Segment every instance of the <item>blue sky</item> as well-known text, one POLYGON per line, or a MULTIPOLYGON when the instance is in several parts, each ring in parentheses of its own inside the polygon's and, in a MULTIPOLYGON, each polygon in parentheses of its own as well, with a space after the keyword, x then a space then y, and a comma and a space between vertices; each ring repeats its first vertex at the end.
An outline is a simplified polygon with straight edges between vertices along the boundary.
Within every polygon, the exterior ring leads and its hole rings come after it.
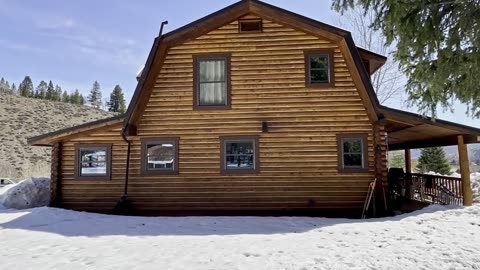
MULTIPOLYGON (((35 86, 42 80, 51 80, 70 92, 76 88, 87 94, 94 80, 99 80, 105 99, 116 84, 120 84, 126 93, 126 99, 130 99, 136 85, 135 76, 145 62, 154 38, 158 34, 160 23, 165 20, 169 21, 165 32, 173 30, 235 2, 235 0, 178 0, 174 1, 152 0, 133 1, 127 0, 41 0, 0 0, 0 23, 2 30, 0 37, 0 76, 18 85, 26 74, 31 76, 35 86)), ((299 1, 283 0, 268 0, 267 2, 326 23, 335 24, 339 15, 330 10, 331 0, 303 0, 299 1)), ((479 127, 479 120, 473 120, 465 116, 466 107, 458 104, 454 113, 440 113, 439 118, 479 127)), ((407 109, 402 101, 398 100, 387 105, 407 109)))

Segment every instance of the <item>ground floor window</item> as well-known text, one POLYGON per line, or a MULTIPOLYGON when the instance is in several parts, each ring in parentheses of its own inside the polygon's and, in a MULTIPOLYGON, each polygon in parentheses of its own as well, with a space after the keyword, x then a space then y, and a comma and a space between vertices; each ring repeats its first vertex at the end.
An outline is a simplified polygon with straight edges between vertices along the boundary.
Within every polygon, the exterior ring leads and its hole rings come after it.
POLYGON ((111 144, 76 144, 75 167, 75 177, 79 179, 109 180, 110 178, 111 144))
POLYGON ((259 167, 258 148, 258 136, 229 136, 227 137, 221 137, 221 170, 223 174, 232 173, 253 173, 258 172, 259 167))
POLYGON ((142 173, 147 174, 174 174, 178 173, 178 138, 150 138, 142 140, 142 173))
POLYGON ((338 153, 338 166, 339 171, 343 172, 368 171, 368 147, 367 134, 341 134, 337 135, 338 153))

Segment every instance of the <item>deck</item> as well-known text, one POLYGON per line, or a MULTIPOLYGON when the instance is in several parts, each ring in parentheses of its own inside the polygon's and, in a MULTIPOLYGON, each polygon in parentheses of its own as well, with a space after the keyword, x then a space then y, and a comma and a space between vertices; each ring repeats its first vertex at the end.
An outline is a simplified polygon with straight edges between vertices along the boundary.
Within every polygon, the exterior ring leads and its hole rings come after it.
POLYGON ((403 212, 411 212, 425 207, 431 204, 452 205, 463 205, 462 181, 461 178, 415 173, 399 173, 394 171, 389 174, 390 199, 392 203, 393 209, 403 212))

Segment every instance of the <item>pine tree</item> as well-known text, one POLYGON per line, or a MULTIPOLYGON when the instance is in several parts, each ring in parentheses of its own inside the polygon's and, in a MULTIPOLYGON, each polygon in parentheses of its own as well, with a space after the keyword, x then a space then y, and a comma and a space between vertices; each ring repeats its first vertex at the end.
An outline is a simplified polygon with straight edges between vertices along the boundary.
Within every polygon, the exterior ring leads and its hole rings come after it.
POLYGON ((66 92, 68 91, 64 91, 62 95, 62 102, 67 103, 71 102, 70 101, 70 97, 68 93, 66 92))
POLYGON ((421 150, 421 155, 418 161, 417 168, 419 171, 423 173, 432 171, 444 175, 450 175, 451 173, 450 163, 446 157, 445 151, 440 147, 434 147, 430 148, 425 148, 421 150))
POLYGON ((15 83, 13 83, 11 89, 12 94, 16 95, 17 93, 17 89, 15 83))
POLYGON ((70 99, 70 103, 75 104, 81 104, 80 94, 78 89, 77 88, 74 92, 74 93, 71 94, 70 99))
POLYGON ((120 86, 116 85, 114 89, 110 95, 110 99, 107 103, 108 109, 109 110, 107 111, 124 113, 126 110, 125 100, 123 92, 120 86))
POLYGON ((48 84, 46 94, 46 98, 47 100, 51 100, 53 101, 55 97, 55 89, 53 84, 51 80, 50 80, 48 84))
POLYGON ((25 76, 24 80, 22 82, 19 86, 18 90, 21 96, 26 97, 33 97, 34 95, 33 84, 31 79, 29 76, 25 76))
POLYGON ((394 57, 399 63, 401 68, 409 78, 406 87, 410 103, 418 106, 422 112, 435 115, 438 106, 453 109, 453 103, 456 99, 468 105, 470 115, 480 118, 480 85, 477 78, 480 73, 480 1, 476 0, 447 1, 431 0, 399 1, 391 0, 334 0, 333 7, 338 11, 342 12, 357 5, 365 11, 374 11, 375 17, 372 27, 381 30, 387 38, 387 46, 396 42, 397 48, 394 57))
POLYGON ((80 105, 85 105, 86 102, 85 99, 81 93, 80 95, 80 105))
POLYGON ((0 80, 0 92, 7 92, 5 81, 6 80, 2 77, 0 80))
POLYGON ((5 87, 7 91, 6 92, 6 93, 11 94, 15 94, 10 86, 8 81, 5 81, 5 87))
POLYGON ((391 151, 393 152, 389 152, 388 159, 388 167, 391 168, 404 168, 405 164, 405 160, 404 155, 402 152, 396 151, 391 151))
POLYGON ((62 92, 63 94, 62 88, 58 85, 55 86, 54 95, 54 101, 61 101, 62 99, 62 92))
POLYGON ((46 82, 42 80, 37 87, 35 93, 35 98, 41 99, 45 99, 46 98, 46 94, 48 86, 46 82))
POLYGON ((4 80, 3 76, 0 80, 0 93, 6 93, 11 94, 11 89, 9 85, 8 81, 4 80))
POLYGON ((101 94, 100 84, 96 81, 95 81, 90 92, 90 94, 88 97, 88 101, 92 107, 99 109, 101 109, 103 103, 102 100, 102 92, 101 94))

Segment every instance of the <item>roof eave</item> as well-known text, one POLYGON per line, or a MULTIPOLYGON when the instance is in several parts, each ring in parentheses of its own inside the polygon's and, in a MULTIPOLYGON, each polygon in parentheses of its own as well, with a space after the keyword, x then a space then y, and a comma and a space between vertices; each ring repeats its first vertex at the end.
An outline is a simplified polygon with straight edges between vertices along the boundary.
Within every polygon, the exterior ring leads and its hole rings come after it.
POLYGON ((416 121, 426 124, 434 125, 450 129, 455 130, 465 135, 480 136, 480 129, 473 127, 448 121, 440 119, 436 119, 418 114, 401 110, 388 107, 380 105, 379 110, 380 108, 380 113, 384 114, 388 120, 388 114, 394 114, 399 117, 402 117, 407 120, 416 121))
POLYGON ((28 144, 34 146, 52 146, 56 142, 60 140, 75 134, 91 130, 96 128, 103 127, 119 123, 123 123, 122 122, 125 116, 124 114, 116 116, 98 120, 67 128, 59 130, 26 139, 28 144))

